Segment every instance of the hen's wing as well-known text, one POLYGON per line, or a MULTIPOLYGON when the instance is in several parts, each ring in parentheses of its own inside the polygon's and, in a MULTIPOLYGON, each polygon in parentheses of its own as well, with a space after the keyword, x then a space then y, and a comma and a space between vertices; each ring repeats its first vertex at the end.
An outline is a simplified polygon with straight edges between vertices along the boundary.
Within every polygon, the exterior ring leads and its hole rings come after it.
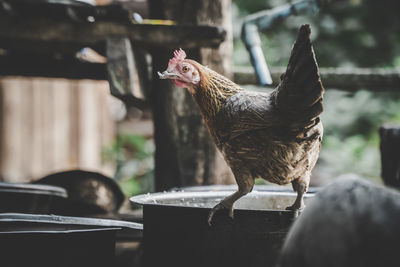
POLYGON ((280 116, 290 131, 296 135, 301 135, 306 133, 308 129, 315 125, 319 122, 319 116, 323 110, 322 97, 324 90, 320 78, 318 68, 310 38, 311 30, 309 25, 302 25, 298 33, 297 38, 293 46, 286 72, 281 75, 281 81, 277 88, 273 93, 272 101, 280 116))
POLYGON ((215 124, 218 140, 220 144, 235 138, 241 135, 254 131, 264 130, 269 129, 264 133, 272 137, 274 129, 278 129, 281 124, 278 117, 275 113, 270 101, 271 95, 268 93, 243 91, 245 92, 240 92, 228 98, 220 110, 216 117, 215 124))
POLYGON ((222 107, 215 120, 218 143, 222 143, 253 131, 262 131, 273 140, 284 140, 304 137, 309 129, 310 129, 319 122, 319 116, 323 110, 322 101, 322 95, 324 90, 321 83, 317 65, 311 43, 310 38, 310 34, 311 30, 309 25, 303 25, 300 29, 295 43, 293 47, 286 72, 281 77, 281 81, 276 90, 270 94, 266 93, 252 92, 240 92, 228 98, 222 107))

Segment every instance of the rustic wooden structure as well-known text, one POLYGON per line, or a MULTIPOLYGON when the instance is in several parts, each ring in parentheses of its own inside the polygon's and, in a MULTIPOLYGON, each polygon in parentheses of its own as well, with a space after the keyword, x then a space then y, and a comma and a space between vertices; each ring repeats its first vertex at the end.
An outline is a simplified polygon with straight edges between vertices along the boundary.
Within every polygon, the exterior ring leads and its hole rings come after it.
POLYGON ((157 86, 158 78, 155 82, 158 93, 147 92, 140 98, 134 93, 136 85, 142 83, 136 79, 138 75, 143 77, 148 75, 137 72, 137 61, 143 61, 143 57, 136 57, 135 48, 145 48, 153 52, 154 65, 165 65, 164 58, 169 57, 171 50, 178 48, 192 49, 195 57, 220 71, 229 75, 228 69, 231 64, 222 59, 226 56, 230 57, 231 50, 229 41, 219 46, 221 42, 227 39, 227 31, 222 27, 230 24, 229 11, 230 0, 200 2, 192 1, 150 2, 150 11, 159 19, 164 17, 176 19, 176 25, 134 24, 131 20, 131 10, 113 6, 96 7, 76 4, 68 5, 51 1, 40 1, 36 3, 28 1, 20 1, 11 4, 11 8, 4 6, 0 6, 0 75, 14 75, 109 80, 111 93, 126 103, 146 110, 151 102, 155 115, 157 154, 157 190, 166 189, 175 186, 218 182, 218 177, 230 177, 226 168, 218 172, 220 163, 225 164, 217 152, 201 122, 201 117, 197 110, 192 108, 191 97, 182 91, 172 92, 171 88, 164 90, 169 93, 159 93, 166 85, 157 86), (77 59, 76 53, 85 47, 90 47, 108 58, 108 62, 88 62, 77 59), (163 16, 163 12, 169 13, 178 11, 177 5, 185 6, 184 18, 179 14, 163 16), (200 47, 220 47, 219 49, 200 49, 200 47), (162 57, 157 56, 157 51, 162 53, 162 57), (175 159, 172 165, 170 159, 175 159), (172 115, 172 120, 167 118, 172 115))
MULTIPOLYGON (((59 59, 45 58, 39 55, 32 54, 27 59, 24 55, 0 56, 0 69, 1 75, 18 75, 32 77, 42 77, 57 78, 80 79, 107 80, 107 66, 103 63, 94 63, 82 62, 72 58, 59 59), (40 67, 34 62, 41 62, 40 67)), ((398 90, 400 87, 400 70, 396 69, 366 68, 320 68, 321 77, 327 90, 332 89, 337 89, 352 92, 356 92, 360 88, 374 92, 398 90)), ((240 67, 235 68, 233 78, 236 83, 240 84, 257 85, 257 80, 253 69, 248 67, 240 67)), ((273 79, 273 87, 278 84, 280 75, 286 70, 284 68, 276 67, 271 67, 271 75, 273 79)))
POLYGON ((84 46, 88 46, 95 47, 101 51, 104 47, 104 42, 107 37, 124 36, 128 38, 138 46, 147 47, 156 47, 162 44, 163 47, 174 49, 180 46, 188 48, 193 48, 207 46, 218 46, 225 39, 226 31, 221 27, 200 25, 196 26, 184 25, 148 25, 127 23, 127 19, 120 21, 100 21, 92 23, 83 23, 77 24, 67 20, 58 20, 43 17, 37 18, 31 18, 27 17, 22 20, 17 20, 2 16, 0 19, 0 29, 2 45, 15 44, 15 40, 24 40, 30 46, 20 46, 21 49, 29 49, 33 47, 45 50, 54 47, 58 42, 63 49, 73 52, 84 46), (49 42, 48 46, 40 48, 41 42, 49 42))
POLYGON ((69 15, 72 6, 61 4, 56 4, 56 1, 39 1, 35 3, 31 1, 19 1, 13 4, 14 10, 7 12, 0 7, 0 75, 13 75, 55 77, 85 79, 107 79, 106 64, 81 62, 75 56, 76 52, 85 47, 91 47, 101 54, 106 55, 106 43, 108 38, 128 38, 137 47, 147 48, 161 46, 173 49, 180 46, 188 48, 207 46, 217 47, 226 38, 226 31, 221 27, 202 25, 197 26, 189 25, 166 25, 136 24, 130 21, 131 11, 113 6, 94 7, 80 6, 73 6, 74 13, 81 14, 83 21, 74 21, 69 15), (97 20, 91 22, 85 21, 92 15, 96 15, 97 20))
POLYGON ((36 179, 55 171, 77 168, 81 168, 100 171, 109 175, 113 174, 112 166, 104 162, 101 156, 101 148, 111 143, 115 134, 115 125, 110 113, 111 96, 109 96, 108 87, 106 81, 70 81, 63 79, 48 79, 40 78, 36 79, 8 77, 0 79, 0 101, 1 115, 0 131, 1 135, 0 148, 0 180, 16 182, 25 182, 36 179))
MULTIPOLYGON (((378 92, 383 91, 389 91, 398 90, 400 87, 400 69, 370 68, 320 68, 320 73, 325 89, 339 89, 344 91, 355 92, 361 89, 378 92)), ((249 84, 254 85, 258 84, 253 68, 247 67, 236 68, 234 74, 234 79, 237 84, 249 84)), ((276 86, 280 80, 280 76, 285 70, 285 68, 277 67, 273 67, 270 69, 273 82, 272 86, 276 86)))
MULTIPOLYGON (((257 84, 253 69, 237 69, 233 76, 231 57, 230 0, 185 1, 181 0, 165 1, 149 0, 149 11, 152 18, 173 20, 177 25, 133 24, 130 18, 131 11, 120 6, 73 6, 73 13, 79 15, 71 20, 70 7, 61 5, 56 8, 54 13, 48 11, 53 1, 41 1, 16 1, 12 3, 15 9, 10 11, 0 7, 0 76, 12 75, 78 79, 109 80, 112 93, 128 104, 143 109, 153 108, 154 114, 156 149, 156 169, 157 189, 162 190, 177 186, 232 182, 232 177, 222 158, 216 150, 202 124, 200 114, 190 95, 183 90, 173 88, 168 82, 159 80, 155 72, 164 69, 174 49, 181 47, 185 49, 190 57, 229 77, 239 84, 257 84), (90 62, 79 60, 75 54, 84 47, 90 47, 108 58, 108 62, 90 62), (137 75, 143 77, 148 76, 143 50, 152 54, 152 87, 146 78, 137 81, 137 75), (138 84, 145 89, 141 96, 136 93, 138 84), (125 53, 115 54, 115 46, 125 53), (22 6, 29 3, 29 7, 22 6)), ((392 70, 374 69, 339 69, 321 68, 321 76, 327 89, 334 88, 353 92, 361 88, 374 91, 389 90, 397 90, 400 86, 400 71, 396 69, 392 70)), ((284 69, 280 68, 272 68, 271 73, 275 86, 284 69)), ((2 118, 3 130, 7 122, 8 118, 2 118)), ((13 152, 2 152, 3 159, 13 152)), ((83 131, 88 134, 93 132, 91 128, 83 131)), ((3 142, 3 150, 10 146, 3 142)), ((19 141, 12 143, 18 147, 19 141)), ((60 92, 50 92, 56 95, 60 92)), ((93 140, 87 140, 90 145, 93 140)))
POLYGON ((382 126, 379 130, 381 140, 380 145, 381 154, 382 174, 382 178, 385 184, 396 188, 400 190, 400 127, 390 126, 382 126))

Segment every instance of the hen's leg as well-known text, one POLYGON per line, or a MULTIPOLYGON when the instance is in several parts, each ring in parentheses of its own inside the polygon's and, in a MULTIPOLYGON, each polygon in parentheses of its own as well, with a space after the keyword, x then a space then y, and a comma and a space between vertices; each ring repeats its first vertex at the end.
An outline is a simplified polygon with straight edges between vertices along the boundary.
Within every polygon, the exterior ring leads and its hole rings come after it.
POLYGON ((220 210, 226 209, 229 211, 229 215, 232 219, 233 218, 234 208, 233 206, 236 201, 240 198, 252 191, 254 184, 254 180, 253 178, 249 176, 245 178, 244 177, 241 179, 235 175, 236 180, 238 184, 238 190, 234 193, 223 199, 220 203, 213 207, 208 216, 208 224, 211 226, 212 219, 216 212, 220 210))
POLYGON ((290 210, 296 211, 303 210, 305 206, 303 198, 304 194, 307 192, 309 183, 309 177, 307 178, 300 178, 293 181, 292 182, 292 186, 295 192, 297 192, 297 196, 295 202, 290 206, 285 209, 290 210))

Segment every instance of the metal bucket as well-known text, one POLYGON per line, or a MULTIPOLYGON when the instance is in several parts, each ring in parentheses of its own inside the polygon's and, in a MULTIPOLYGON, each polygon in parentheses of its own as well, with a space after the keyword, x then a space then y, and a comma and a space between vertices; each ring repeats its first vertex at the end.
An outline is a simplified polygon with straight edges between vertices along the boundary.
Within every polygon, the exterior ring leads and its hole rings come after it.
POLYGON ((0 182, 0 212, 17 212, 24 213, 47 214, 51 212, 55 207, 56 204, 59 200, 67 198, 67 193, 65 189, 60 187, 38 184, 10 183, 0 182))
MULTIPOLYGON (((144 247, 144 261, 146 266, 230 266, 274 266, 285 237, 295 217, 294 213, 284 209, 295 201, 296 194, 292 192, 264 191, 254 191, 235 203, 235 217, 232 221, 225 212, 217 213, 211 227, 207 223, 207 217, 211 207, 215 205, 222 199, 234 191, 214 191, 202 192, 197 190, 190 192, 172 192, 149 194, 132 197, 130 200, 134 203, 143 205, 144 229, 143 237, 144 247)), ((314 194, 308 193, 305 197, 306 206, 314 194)))
POLYGON ((14 213, 4 213, 0 215, 0 250, 1 258, 0 262, 2 266, 12 266, 19 267, 34 266, 85 267, 90 266, 103 267, 115 266, 115 244, 119 234, 126 235, 134 235, 142 231, 142 225, 123 221, 47 215, 18 214, 14 213))

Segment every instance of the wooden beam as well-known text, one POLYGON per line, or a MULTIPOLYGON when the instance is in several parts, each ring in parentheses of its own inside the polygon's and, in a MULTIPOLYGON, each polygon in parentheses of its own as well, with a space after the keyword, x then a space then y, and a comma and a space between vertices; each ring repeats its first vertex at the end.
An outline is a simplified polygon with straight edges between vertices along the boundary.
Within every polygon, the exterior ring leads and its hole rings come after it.
POLYGON ((44 56, 53 55, 61 55, 65 57, 73 57, 80 50, 85 47, 89 47, 99 53, 103 55, 105 54, 105 42, 101 43, 91 44, 90 46, 77 43, 76 41, 72 42, 50 42, 34 40, 26 40, 22 41, 13 39, 2 38, 0 35, 0 48, 8 52, 8 54, 12 53, 25 54, 39 54, 44 56))
MULTIPOLYGON (((321 79, 323 84, 326 89, 338 89, 351 92, 355 92, 361 89, 375 91, 400 90, 400 69, 398 68, 391 69, 375 68, 320 68, 321 79)), ((239 84, 247 84, 254 85, 258 84, 253 68, 249 67, 236 68, 234 75, 234 81, 239 84)), ((285 68, 278 68, 270 68, 271 74, 273 81, 273 86, 276 86, 280 80, 280 76, 285 70, 285 68)))
POLYGON ((80 79, 106 80, 106 65, 97 63, 86 63, 73 58, 67 58, 57 59, 52 57, 33 54, 29 54, 27 55, 8 55, 0 56, 0 76, 19 76, 42 77, 57 78, 80 79))
MULTIPOLYGON (((0 76, 22 76, 43 77, 80 79, 107 80, 106 68, 106 64, 82 62, 73 58, 68 58, 56 59, 48 55, 25 54, 21 55, 4 55, 0 56, 0 76)), ((396 91, 400 90, 400 69, 362 68, 320 68, 321 77, 323 84, 326 89, 335 89, 352 92, 362 89, 379 92, 380 91, 396 91)), ((234 81, 239 84, 257 85, 257 81, 252 67, 241 67, 235 69, 234 76, 234 81)), ((273 86, 277 85, 281 74, 285 71, 285 68, 276 68, 271 68, 271 72, 274 83, 273 86)))
POLYGON ((126 36, 138 46, 151 47, 162 47, 175 49, 180 47, 185 48, 208 47, 216 47, 226 39, 226 31, 220 26, 153 25, 145 24, 133 24, 129 22, 98 21, 91 23, 82 23, 44 18, 35 18, 13 19, 6 16, 0 16, 0 48, 2 39, 12 42, 38 41, 63 43, 64 42, 78 44, 84 46, 90 46, 105 42, 106 38, 126 36))
MULTIPOLYGON (((48 55, 24 54, 20 54, 16 55, 8 55, 0 56, 0 76, 16 76, 39 77, 55 78, 78 79, 107 80, 108 77, 106 64, 98 63, 91 63, 83 62, 77 59, 71 58, 65 58, 57 59, 48 55)), ((130 106, 134 106, 140 109, 144 110, 149 108, 149 104, 145 100, 140 98, 137 94, 114 94, 126 104, 130 106)), ((118 80, 113 79, 114 82, 118 82, 118 80)), ((139 80, 135 83, 138 84, 139 80)))

